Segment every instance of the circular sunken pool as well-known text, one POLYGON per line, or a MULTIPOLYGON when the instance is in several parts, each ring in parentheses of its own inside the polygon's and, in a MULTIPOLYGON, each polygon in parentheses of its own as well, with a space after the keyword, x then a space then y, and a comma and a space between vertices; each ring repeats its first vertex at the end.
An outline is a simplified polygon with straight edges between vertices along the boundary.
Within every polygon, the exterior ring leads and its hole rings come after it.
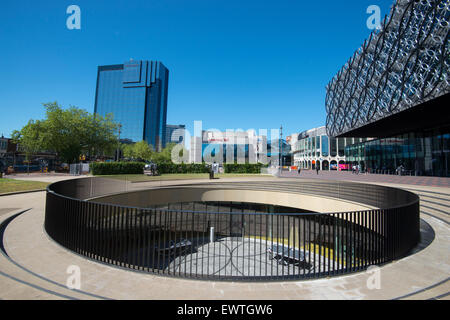
POLYGON ((419 241, 419 198, 407 191, 382 186, 343 182, 330 182, 302 180, 298 182, 220 182, 151 187, 140 185, 121 184, 116 180, 100 178, 86 178, 58 182, 49 186, 47 192, 45 229, 49 236, 66 248, 94 260, 144 272, 183 277, 220 280, 271 280, 304 279, 339 275, 364 270, 371 265, 380 265, 406 255, 419 241))

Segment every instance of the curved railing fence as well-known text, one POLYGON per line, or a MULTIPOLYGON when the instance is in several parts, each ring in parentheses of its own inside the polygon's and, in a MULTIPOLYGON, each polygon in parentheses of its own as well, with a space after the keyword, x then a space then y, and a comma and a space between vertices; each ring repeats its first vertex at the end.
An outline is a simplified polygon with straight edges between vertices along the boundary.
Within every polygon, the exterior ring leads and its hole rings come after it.
POLYGON ((380 265, 405 256, 419 241, 419 199, 417 195, 403 190, 380 186, 343 182, 298 180, 294 182, 279 182, 211 183, 130 190, 137 187, 143 188, 144 184, 127 184, 114 180, 99 178, 84 178, 53 183, 47 190, 45 229, 49 236, 63 246, 81 255, 102 262, 151 273, 203 279, 228 280, 276 280, 313 278, 345 274, 366 269, 369 265, 380 265), (211 190, 238 190, 241 194, 253 189, 297 195, 311 195, 367 205, 372 209, 355 211, 320 213, 266 204, 237 201, 213 201, 196 198, 181 201, 159 202, 154 196, 156 190, 167 192, 174 199, 199 187, 204 192, 211 190))

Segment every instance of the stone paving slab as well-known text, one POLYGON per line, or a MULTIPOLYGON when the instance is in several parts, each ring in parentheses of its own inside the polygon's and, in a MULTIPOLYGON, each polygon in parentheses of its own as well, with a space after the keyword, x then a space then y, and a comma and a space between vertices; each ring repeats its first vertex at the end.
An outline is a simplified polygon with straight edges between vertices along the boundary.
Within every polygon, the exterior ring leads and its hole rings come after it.
MULTIPOLYGON (((369 298, 380 299, 394 298, 417 290, 442 280, 443 276, 448 275, 450 263, 448 254, 442 258, 442 253, 448 249, 448 237, 442 237, 438 234, 448 232, 448 228, 432 221, 428 221, 437 231, 438 236, 429 247, 415 255, 382 267, 382 290, 369 290, 366 286, 368 275, 364 273, 335 278, 297 282, 255 283, 235 283, 201 281, 167 278, 119 269, 87 260, 60 247, 45 235, 42 229, 43 217, 43 198, 38 206, 42 209, 33 209, 14 220, 6 230, 5 239, 5 247, 12 259, 33 272, 64 285, 67 278, 66 270, 69 265, 79 265, 82 272, 82 290, 115 299, 331 299, 365 299, 369 298), (30 233, 31 226, 41 226, 30 233), (424 275, 423 269, 428 270, 424 275)), ((10 292, 13 298, 15 292, 10 292)))
POLYGON ((385 183, 403 184, 407 185, 426 186, 450 188, 450 178, 444 177, 418 176, 402 176, 396 175, 374 174, 356 174, 346 171, 321 171, 317 174, 315 170, 301 170, 300 174, 296 171, 283 171, 280 176, 288 178, 299 178, 332 180, 361 182, 370 183, 374 182, 385 183))

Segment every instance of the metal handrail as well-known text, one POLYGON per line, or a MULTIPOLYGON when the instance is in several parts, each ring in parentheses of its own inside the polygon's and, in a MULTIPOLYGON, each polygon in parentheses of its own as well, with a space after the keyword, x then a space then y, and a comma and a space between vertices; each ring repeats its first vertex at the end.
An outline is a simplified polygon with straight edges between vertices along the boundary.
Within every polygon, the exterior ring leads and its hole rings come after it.
POLYGON ((137 206, 98 202, 98 198, 107 195, 110 201, 116 196, 137 192, 145 193, 155 189, 127 191, 128 187, 113 180, 101 178, 86 178, 57 182, 47 187, 45 229, 50 237, 68 249, 94 260, 142 271, 166 275, 223 280, 274 280, 303 279, 344 274, 364 270, 370 265, 385 263, 406 255, 419 241, 419 197, 408 191, 376 185, 367 185, 349 182, 330 182, 302 181, 301 184, 284 182, 276 183, 208 183, 159 187, 169 192, 174 188, 236 189, 268 190, 333 197, 333 191, 338 193, 335 198, 367 204, 387 204, 378 209, 343 212, 317 213, 313 212, 301 213, 241 212, 233 212, 233 207, 218 203, 219 210, 211 210, 206 203, 206 210, 191 210, 181 209, 144 208, 137 206), (286 264, 280 265, 268 258, 267 249, 275 243, 280 243, 289 248, 297 250, 309 258, 310 269, 304 269, 299 265, 286 264), (168 251, 167 255, 154 254, 155 245, 172 241, 176 244, 178 239, 191 242, 190 251, 181 253, 168 251), (214 239, 211 243, 205 239, 214 239))

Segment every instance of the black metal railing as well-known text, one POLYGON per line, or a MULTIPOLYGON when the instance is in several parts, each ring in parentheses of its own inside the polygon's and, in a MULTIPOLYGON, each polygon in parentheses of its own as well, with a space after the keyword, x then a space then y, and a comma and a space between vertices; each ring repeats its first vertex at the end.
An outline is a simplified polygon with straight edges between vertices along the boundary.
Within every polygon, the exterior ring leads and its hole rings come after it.
MULTIPOLYGON (((277 212, 276 206, 263 212, 246 203, 214 202, 196 202, 168 203, 166 207, 156 206, 143 207, 113 203, 115 195, 123 197, 123 193, 128 187, 113 180, 97 178, 84 178, 54 183, 47 188, 45 231, 59 244, 79 254, 101 262, 151 273, 203 279, 228 280, 278 280, 315 278, 345 274, 366 269, 369 265, 380 265, 405 256, 419 241, 419 199, 417 195, 403 190, 374 185, 369 185, 345 182, 322 182, 305 180, 299 183, 278 182, 274 183, 217 183, 187 186, 180 188, 227 188, 243 190, 267 190, 316 195, 363 203, 378 208, 363 211, 321 213, 277 212), (100 202, 101 198, 95 199, 108 194, 109 203, 100 202)), ((150 190, 130 191, 144 194, 150 190)), ((167 187, 167 193, 174 187, 167 187)))

